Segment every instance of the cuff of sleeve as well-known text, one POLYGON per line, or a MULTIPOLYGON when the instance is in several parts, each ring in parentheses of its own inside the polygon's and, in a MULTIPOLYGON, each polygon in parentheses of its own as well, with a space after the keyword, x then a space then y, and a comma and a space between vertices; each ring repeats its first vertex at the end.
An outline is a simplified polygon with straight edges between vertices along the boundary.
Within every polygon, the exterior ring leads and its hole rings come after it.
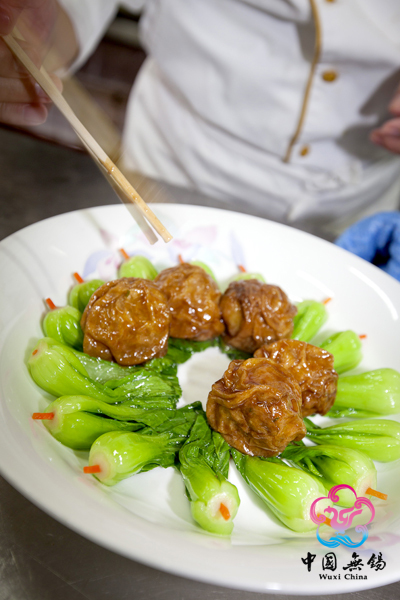
POLYGON ((93 51, 117 12, 118 2, 113 0, 58 0, 61 5, 70 18, 73 25, 79 46, 79 54, 75 61, 68 67, 68 72, 74 72, 82 66, 93 51))

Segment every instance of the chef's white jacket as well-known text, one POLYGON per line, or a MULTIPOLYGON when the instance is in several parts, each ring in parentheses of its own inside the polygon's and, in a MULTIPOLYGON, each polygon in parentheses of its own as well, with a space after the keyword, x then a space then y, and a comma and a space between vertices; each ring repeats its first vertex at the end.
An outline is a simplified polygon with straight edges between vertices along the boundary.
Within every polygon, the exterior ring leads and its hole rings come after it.
POLYGON ((145 0, 60 0, 73 20, 81 49, 80 64, 87 58, 120 5, 136 9, 145 5, 140 24, 142 42, 149 55, 134 85, 127 112, 124 140, 128 167, 181 186, 188 186, 225 201, 231 208, 247 206, 270 218, 319 232, 333 230, 367 209, 379 210, 382 197, 397 201, 400 194, 400 159, 368 141, 369 132, 389 117, 387 107, 400 80, 400 0, 145 0))

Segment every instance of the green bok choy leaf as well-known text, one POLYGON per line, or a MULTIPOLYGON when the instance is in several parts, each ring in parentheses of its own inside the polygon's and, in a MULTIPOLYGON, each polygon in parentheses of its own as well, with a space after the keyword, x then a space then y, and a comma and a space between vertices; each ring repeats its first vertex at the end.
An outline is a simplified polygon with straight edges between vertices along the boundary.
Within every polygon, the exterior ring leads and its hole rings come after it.
POLYGON ((236 487, 227 480, 230 454, 229 447, 220 434, 211 430, 204 413, 198 415, 189 437, 179 452, 179 468, 183 478, 191 505, 192 516, 202 528, 210 532, 223 535, 229 535, 233 528, 233 520, 237 512, 240 501, 236 487))

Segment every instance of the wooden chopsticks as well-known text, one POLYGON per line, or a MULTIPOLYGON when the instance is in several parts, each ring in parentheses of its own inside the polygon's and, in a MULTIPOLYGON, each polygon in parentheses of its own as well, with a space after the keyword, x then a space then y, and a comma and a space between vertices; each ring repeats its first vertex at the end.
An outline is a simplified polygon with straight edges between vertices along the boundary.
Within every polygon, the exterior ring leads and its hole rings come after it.
POLYGON ((154 243, 157 239, 153 231, 143 223, 143 217, 155 230, 165 242, 170 242, 172 236, 114 163, 81 122, 54 83, 44 68, 38 69, 22 48, 14 34, 3 36, 4 41, 61 112, 71 125, 88 151, 121 199, 127 205, 131 203, 139 212, 133 215, 146 235, 150 243, 154 243))

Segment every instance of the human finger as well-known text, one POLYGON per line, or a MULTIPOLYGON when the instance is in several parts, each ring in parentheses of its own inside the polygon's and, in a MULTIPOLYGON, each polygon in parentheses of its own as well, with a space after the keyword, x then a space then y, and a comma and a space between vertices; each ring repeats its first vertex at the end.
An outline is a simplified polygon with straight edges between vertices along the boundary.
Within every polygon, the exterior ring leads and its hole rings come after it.
POLYGON ((400 116, 400 86, 399 86, 396 91, 394 96, 391 101, 389 105, 389 110, 392 114, 400 116))
POLYGON ((392 119, 386 122, 379 128, 372 131, 370 135, 370 138, 372 142, 385 148, 391 152, 395 153, 400 154, 400 118, 392 119))
POLYGON ((15 26, 18 19, 22 11, 30 4, 29 0, 0 0, 0 35, 5 35, 10 34, 15 26))
MULTIPOLYGON (((4 41, 5 40, 0 39, 0 77, 17 78, 29 77, 27 69, 22 64, 13 54, 4 41)), ((39 52, 28 43, 20 41, 20 45, 35 65, 40 68, 42 62, 42 58, 39 52)))
POLYGON ((47 95, 37 83, 32 80, 32 78, 27 78, 21 79, 0 77, 0 102, 13 103, 42 103, 51 102, 47 95))
POLYGON ((377 130, 379 131, 381 135, 387 136, 398 137, 400 138, 400 118, 395 118, 389 120, 382 124, 380 128, 377 130))
POLYGON ((400 154, 400 138, 392 137, 394 136, 385 135, 378 133, 372 132, 370 138, 372 142, 383 147, 387 150, 395 154, 400 154))
POLYGON ((47 39, 53 29, 57 16, 59 6, 55 0, 0 0, 0 35, 10 34, 16 25, 25 39, 29 41, 41 40, 42 42, 47 39))
POLYGON ((48 112, 47 108, 44 104, 4 103, 0 102, 0 122, 10 125, 17 126, 30 126, 42 124, 46 121, 48 112))

